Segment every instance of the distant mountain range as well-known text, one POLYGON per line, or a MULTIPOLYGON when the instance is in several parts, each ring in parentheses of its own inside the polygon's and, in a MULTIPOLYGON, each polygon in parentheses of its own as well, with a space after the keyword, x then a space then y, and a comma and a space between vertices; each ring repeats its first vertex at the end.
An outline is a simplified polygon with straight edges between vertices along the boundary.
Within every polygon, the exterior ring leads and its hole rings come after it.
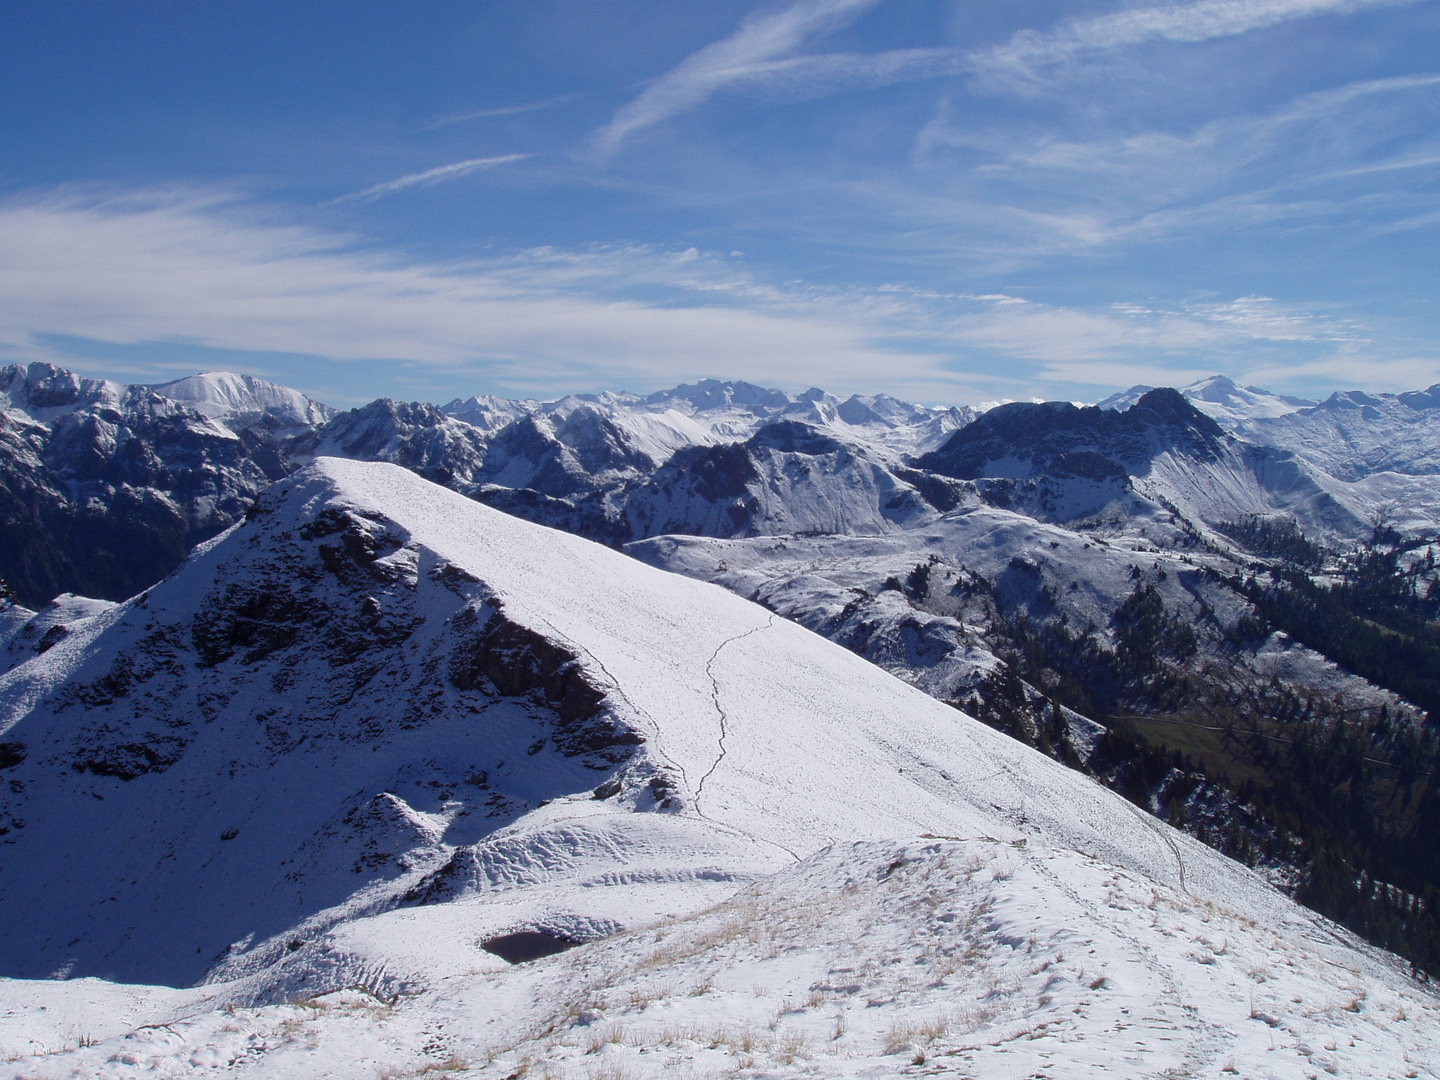
POLYGON ((157 386, 121 386, 34 363, 0 371, 0 575, 22 603, 36 607, 65 591, 114 601, 129 597, 174 569, 190 548, 236 522, 264 487, 321 455, 390 462, 508 512, 614 545, 664 535, 882 534, 916 528, 970 501, 1021 509, 1047 520, 1072 521, 1107 513, 1146 514, 1171 505, 1198 529, 1246 514, 1287 513, 1318 538, 1354 538, 1378 512, 1412 533, 1440 521, 1435 475, 1440 453, 1440 391, 1376 397, 1350 392, 1315 406, 1209 378, 1166 399, 1140 387, 1089 410, 1060 405, 1004 405, 982 416, 971 408, 931 409, 880 396, 838 399, 817 389, 795 396, 746 384, 708 381, 650 395, 580 395, 545 403, 476 397, 438 406, 382 400, 345 413, 252 377, 212 372, 157 386))
MULTIPOLYGON (((1288 450, 1340 480, 1355 482, 1383 472, 1426 477, 1440 472, 1440 383, 1424 391, 1373 395, 1358 391, 1337 392, 1320 402, 1271 394, 1257 388, 1242 388, 1222 376, 1213 376, 1186 387, 1180 392, 1199 410, 1212 417, 1229 431, 1251 442, 1288 450)), ((1100 402, 1101 409, 1126 408, 1149 388, 1137 387, 1100 402)))
POLYGON ((244 376, 213 372, 158 386, 127 386, 83 378, 46 364, 0 368, 0 575, 24 603, 38 606, 63 591, 120 601, 173 570, 191 546, 235 523, 263 487, 320 455, 394 462, 437 482, 524 516, 615 544, 664 530, 737 533, 819 528, 870 529, 925 505, 892 471, 906 456, 933 447, 975 416, 971 410, 914 407, 883 396, 840 400, 816 390, 796 397, 742 383, 707 382, 641 398, 631 395, 573 396, 549 403, 473 398, 437 406, 381 400, 343 414, 283 387, 244 376), (817 468, 864 478, 868 498, 848 497, 840 510, 820 509, 812 521, 798 498, 771 498, 772 485, 796 486, 795 454, 817 468), (833 443, 805 442, 811 430, 831 437, 833 443))

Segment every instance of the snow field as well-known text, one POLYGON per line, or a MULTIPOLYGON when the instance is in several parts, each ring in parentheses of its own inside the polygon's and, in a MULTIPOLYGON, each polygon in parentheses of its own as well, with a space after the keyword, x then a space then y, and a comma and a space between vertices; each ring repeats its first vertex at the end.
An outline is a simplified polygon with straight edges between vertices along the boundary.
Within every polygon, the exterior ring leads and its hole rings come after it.
MULTIPOLYGON (((554 1080, 641 1080, 654 1076, 1002 1076, 1389 1077, 1434 1077, 1438 1003, 1389 960, 1359 953, 1345 966, 1303 940, 1282 936, 1240 915, 1075 852, 976 838, 839 844, 689 917, 661 921, 536 962, 446 979, 412 996, 382 1001, 361 988, 269 1007, 203 1010, 128 1034, 13 1062, 16 1077, 181 1078, 239 1066, 266 1077, 545 1077, 554 1080)), ((22 984, 0 984, 0 1002, 22 984)))

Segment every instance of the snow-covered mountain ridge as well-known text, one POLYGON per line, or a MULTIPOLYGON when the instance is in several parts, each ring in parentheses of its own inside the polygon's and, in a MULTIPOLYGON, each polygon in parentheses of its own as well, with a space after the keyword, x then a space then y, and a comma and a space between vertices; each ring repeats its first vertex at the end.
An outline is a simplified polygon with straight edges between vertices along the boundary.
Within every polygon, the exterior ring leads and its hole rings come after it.
MULTIPOLYGON (((987 1076, 1020 1061, 1047 1076, 1099 1071, 1295 1074, 1326 1067, 1402 1075, 1434 1059, 1431 1000, 1397 968, 1196 843, 956 710, 1087 769, 1150 810, 1245 858, 1286 888, 1310 887, 1315 851, 1337 859, 1341 885, 1394 920, 1429 910, 1407 868, 1279 832, 1261 800, 1188 763, 1120 755, 1116 715, 1165 747, 1169 734, 1285 780, 1306 774, 1255 751, 1352 735, 1382 779, 1325 771, 1335 802, 1382 796, 1392 768, 1431 761, 1422 711, 1265 622, 1254 593, 1286 566, 1254 543, 1258 525, 1292 521, 1337 545, 1369 538, 1377 512, 1400 528, 1420 587, 1440 499, 1424 468, 1356 472, 1245 433, 1192 394, 1137 395, 1126 412, 1020 404, 958 419, 880 399, 843 401, 715 383, 659 394, 425 406, 385 401, 313 422, 288 392, 206 375, 171 398, 45 372, 16 381, 4 418, 26 512, 78 551, 147 552, 200 517, 225 534, 167 581, 118 606, 62 595, 37 613, 5 607, 2 693, 21 723, 0 736, 2 910, 16 919, 0 953, 17 972, 71 975, 59 998, 35 983, 0 983, 7 1051, 70 1048, 23 1064, 24 1075, 162 1075, 251 1060, 273 1075, 352 1075, 384 1071, 646 1075, 661 1061, 705 1072, 895 1073, 920 1056, 987 1076), (564 537, 485 511, 474 499, 608 543, 763 603, 762 611, 564 537), (482 944, 519 929, 591 943, 561 956, 509 969, 482 944), (87 973, 204 986, 168 991, 74 979, 87 973), (153 508, 144 543, 115 528, 153 508), (1152 1039, 1130 1014, 1172 1027, 1172 1043, 1152 1039), (788 619, 859 653, 826 652, 788 619), (826 923, 870 929, 840 946, 826 923), (328 459, 316 455, 397 463, 408 473, 328 459), (66 507, 68 535, 35 508, 66 507), (272 1003, 321 993, 319 1006, 272 1003)), ((1313 407, 1247 393, 1254 422, 1292 419, 1313 407)), ((1334 410, 1378 432, 1390 406, 1334 410)), ((1212 380, 1207 392, 1235 413, 1246 403, 1212 380)), ((34 529, 20 529, 10 552, 37 551, 34 529)), ((1433 805, 1417 779, 1415 813, 1433 805)))
MULTIPOLYGON (((1252 514, 1290 514, 1317 535, 1352 539, 1383 508, 1402 507, 1402 527, 1414 532, 1440 521, 1440 500, 1433 489, 1436 411, 1425 393, 1376 398, 1343 394, 1316 408, 1212 378, 1183 391, 1186 398, 1240 439, 1221 471, 1176 445, 1151 456, 1153 477, 1071 475, 1079 457, 1046 478, 989 477, 977 487, 919 466, 981 414, 968 408, 931 409, 880 396, 839 399, 815 389, 799 395, 713 380, 645 396, 617 393, 571 396, 547 403, 475 397, 437 406, 384 400, 340 414, 282 386, 240 375, 212 372, 153 387, 85 380, 48 364, 4 368, 0 398, 1 578, 33 609, 63 591, 120 601, 166 574, 191 546, 235 522, 260 489, 319 454, 391 461, 505 511, 615 545, 669 532, 724 536, 818 533, 871 534, 914 528, 972 498, 1052 517, 1086 517, 1113 503, 1117 484, 1211 522, 1252 514)), ((1139 402, 1138 391, 1102 404, 1139 402)), ((1037 406, 1001 406, 999 416, 1037 406)))
MULTIPOLYGON (((128 386, 81 378, 49 364, 0 369, 0 529, 0 577, 32 608, 65 591, 120 601, 169 573, 190 547, 234 522, 264 486, 320 455, 390 461, 511 512, 615 544, 636 538, 635 529, 756 531, 833 528, 856 532, 883 526, 912 494, 899 475, 905 455, 930 448, 974 417, 973 409, 926 409, 883 397, 839 399, 817 390, 797 397, 743 383, 706 382, 640 398, 629 394, 573 396, 549 403, 473 398, 444 407, 382 400, 342 414, 277 384, 230 373, 203 374, 156 386, 128 386), (777 485, 808 490, 809 458, 781 448, 761 429, 775 423, 804 426, 847 448, 845 461, 818 464, 822 471, 855 463, 871 495, 807 517, 805 490, 778 499, 756 495, 777 485), (711 478, 732 446, 745 445, 744 493, 710 498, 711 478)), ((843 480, 824 486, 833 494, 843 489, 843 480)))
POLYGON ((69 974, 66 983, 0 982, 0 1037, 20 1076, 183 1076, 241 1063, 260 1076, 623 1074, 762 1069, 773 1075, 880 1075, 922 1066, 988 1074, 1015 1064, 1050 1075, 1256 1072, 1301 1076, 1315 1065, 1423 1075, 1439 1043, 1435 1002, 1398 964, 1277 894, 1256 876, 1079 775, 894 679, 845 650, 734 595, 498 513, 393 466, 324 459, 269 489, 249 515, 144 596, 78 618, 73 631, 0 678, 9 831, 0 840, 1 959, 10 973, 69 974), (483 943, 525 929, 588 943, 561 955, 510 967, 483 943), (98 973, 202 986, 168 991, 75 978, 98 973))
MULTIPOLYGON (((1420 392, 1370 394, 1357 390, 1336 392, 1320 402, 1272 394, 1254 387, 1242 388, 1223 376, 1212 376, 1184 388, 1179 392, 1197 408, 1232 433, 1254 443, 1284 449, 1342 481, 1353 482, 1383 472, 1422 477, 1440 472, 1440 383, 1420 392)), ((1101 409, 1127 408, 1152 388, 1138 386, 1100 402, 1101 409)))
POLYGON ((1382 508, 1408 531, 1432 530, 1440 519, 1440 485, 1420 476, 1378 471, 1352 480, 1341 479, 1298 451, 1228 434, 1191 399, 1171 388, 1144 392, 1124 411, 1100 407, 1081 408, 1065 402, 1001 405, 950 437, 944 445, 914 460, 916 469, 977 484, 986 502, 1046 520, 1077 522, 1147 517, 1169 510, 1200 530, 1249 517, 1283 515, 1294 519, 1312 537, 1343 541, 1363 537, 1382 508))

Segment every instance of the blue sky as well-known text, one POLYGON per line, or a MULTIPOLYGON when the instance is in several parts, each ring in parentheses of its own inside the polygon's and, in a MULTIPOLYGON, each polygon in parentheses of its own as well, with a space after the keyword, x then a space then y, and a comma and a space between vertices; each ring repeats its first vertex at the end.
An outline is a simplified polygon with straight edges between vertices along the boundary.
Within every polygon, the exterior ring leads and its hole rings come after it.
POLYGON ((44 359, 125 381, 159 381, 204 369, 244 369, 344 406, 382 395, 437 401, 479 392, 543 397, 603 389, 651 390, 707 376, 951 403, 1034 397, 1090 400, 1137 382, 1180 384, 1213 372, 1285 392, 1416 389, 1440 380, 1440 0, 1197 0, 1180 3, 911 0, 421 3, 5 2, 0 18, 0 360, 44 359))

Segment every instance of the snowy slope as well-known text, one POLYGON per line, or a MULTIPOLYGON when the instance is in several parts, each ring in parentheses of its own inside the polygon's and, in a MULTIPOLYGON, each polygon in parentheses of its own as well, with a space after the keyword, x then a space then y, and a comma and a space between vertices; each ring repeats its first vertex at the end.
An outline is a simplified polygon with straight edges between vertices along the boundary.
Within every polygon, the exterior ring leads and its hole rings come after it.
POLYGON ((209 372, 147 387, 165 399, 184 403, 199 413, 238 431, 254 423, 263 422, 277 428, 303 428, 319 426, 335 415, 335 410, 311 399, 298 391, 248 375, 228 372, 209 372))
MULTIPOLYGON (((1370 513, 1380 503, 1395 501, 1409 528, 1421 528, 1434 523, 1434 497, 1430 487, 1411 478, 1440 474, 1440 386, 1402 394, 1370 394, 1357 390, 1335 393, 1321 402, 1270 393, 1255 387, 1241 387, 1218 374, 1191 384, 1178 391, 1200 411, 1218 422, 1226 431, 1256 445, 1277 449, 1339 481, 1359 485, 1362 492, 1375 492, 1373 500, 1360 497, 1370 513), (1423 504, 1407 514, 1407 504, 1418 498, 1423 504)), ((1152 387, 1137 386, 1099 402, 1100 408, 1116 412, 1131 407, 1152 387)))
POLYGON ((984 689, 999 665, 993 622, 997 616, 1090 627, 1089 640, 1113 648, 1116 612, 1140 582, 1152 586, 1170 611, 1196 631, 1203 649, 1191 668, 1210 687, 1267 682, 1274 676, 1330 697, 1341 694, 1356 708, 1402 710, 1398 697, 1340 669, 1316 653, 1277 633, 1251 656, 1225 644, 1225 634, 1250 607, 1224 583, 1244 565, 1223 554, 1203 549, 1164 519, 1132 519, 1124 532, 1077 531, 992 507, 972 506, 945 515, 920 529, 878 536, 798 536, 725 539, 665 536, 626 545, 628 554, 652 565, 723 586, 849 648, 942 701, 963 705, 984 689), (925 572, 923 589, 908 584, 918 567, 925 572))
POLYGON ((1371 1060, 1397 1070, 1436 1044, 1433 1004, 1393 964, 1272 891, 1256 877, 1092 783, 889 676, 858 657, 731 594, 495 512, 393 466, 324 459, 268 491, 255 512, 144 597, 77 622, 73 633, 0 678, 5 743, 24 747, 8 770, 7 832, 0 840, 0 961, 8 974, 102 975, 205 986, 167 993, 77 979, 36 996, 24 982, 0 982, 0 1044, 13 1053, 53 1049, 16 1065, 27 1076, 181 1075, 246 1061, 262 1076, 351 1076, 469 1068, 498 1078, 550 1059, 552 1075, 642 1075, 677 1064, 851 1075, 953 1050, 955 1066, 1131 1071, 1269 1061, 1360 1060, 1321 1042, 1332 1023, 1378 1048, 1371 1060), (490 936, 531 927, 594 945, 513 969, 480 947, 490 936), (329 993, 307 1004, 220 1008, 329 993), (1261 1054, 1277 1031, 1286 1055, 1261 1054))
POLYGON ((46 651, 91 619, 107 614, 116 607, 115 603, 62 593, 36 613, 20 605, 7 602, 0 606, 0 669, 7 670, 46 651))
POLYGON ((1237 427, 1237 433, 1253 442, 1284 448, 1316 464, 1341 480, 1358 481, 1382 473, 1426 477, 1440 473, 1440 386, 1416 393, 1371 395, 1356 391, 1334 394, 1321 403, 1285 416, 1251 421, 1237 427))
POLYGON ((454 973, 409 996, 381 999, 361 987, 261 1008, 221 1008, 222 988, 174 991, 96 983, 0 983, 0 1049, 14 1055, 17 1074, 36 1079, 205 1076, 230 1067, 263 1077, 473 1076, 626 1077, 729 1075, 861 1077, 908 1075, 1095 1077, 1428 1077, 1436 1076, 1436 997, 1387 964, 1332 940, 1280 935, 1227 909, 1066 850, 976 838, 837 844, 711 908, 514 968, 454 973))
MULTIPOLYGON (((1242 387, 1223 375, 1213 375, 1178 389, 1180 393, 1198 409, 1218 422, 1228 430, 1234 430, 1236 425, 1247 421, 1285 416, 1316 404, 1311 400, 1273 393, 1257 387, 1242 387)), ((1155 387, 1137 385, 1098 402, 1099 408, 1118 411, 1129 408, 1155 387)))

